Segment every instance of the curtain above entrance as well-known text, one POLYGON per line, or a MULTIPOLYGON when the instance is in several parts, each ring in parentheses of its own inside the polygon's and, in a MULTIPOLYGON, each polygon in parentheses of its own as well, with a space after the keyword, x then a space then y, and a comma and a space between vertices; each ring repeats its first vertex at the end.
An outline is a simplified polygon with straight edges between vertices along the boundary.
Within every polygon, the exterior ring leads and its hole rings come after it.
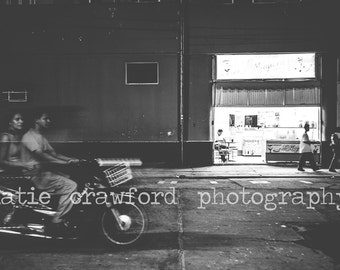
POLYGON ((320 87, 300 88, 276 89, 249 90, 251 89, 238 89, 224 88, 221 86, 216 85, 215 89, 213 91, 213 106, 217 107, 232 106, 279 106, 302 105, 320 105, 320 87))

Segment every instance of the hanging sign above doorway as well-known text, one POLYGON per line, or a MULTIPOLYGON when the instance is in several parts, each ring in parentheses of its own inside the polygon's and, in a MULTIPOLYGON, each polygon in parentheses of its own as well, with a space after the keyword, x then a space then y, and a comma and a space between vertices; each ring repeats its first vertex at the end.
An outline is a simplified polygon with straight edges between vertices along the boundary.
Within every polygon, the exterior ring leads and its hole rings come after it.
POLYGON ((315 53, 300 53, 290 54, 238 54, 216 55, 216 72, 217 80, 237 80, 260 79, 310 79, 315 78, 315 53))

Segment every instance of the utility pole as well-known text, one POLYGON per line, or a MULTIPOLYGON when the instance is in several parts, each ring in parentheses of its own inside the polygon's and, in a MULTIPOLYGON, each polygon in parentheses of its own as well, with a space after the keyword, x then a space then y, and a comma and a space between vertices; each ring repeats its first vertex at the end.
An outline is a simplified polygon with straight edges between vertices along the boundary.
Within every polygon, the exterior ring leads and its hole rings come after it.
POLYGON ((184 163, 184 123, 185 125, 184 116, 184 99, 185 83, 184 79, 185 75, 185 52, 186 54, 185 47, 186 38, 185 34, 186 26, 185 22, 186 12, 186 0, 179 0, 179 57, 179 98, 178 96, 179 102, 179 131, 180 153, 180 163, 183 167, 184 163))

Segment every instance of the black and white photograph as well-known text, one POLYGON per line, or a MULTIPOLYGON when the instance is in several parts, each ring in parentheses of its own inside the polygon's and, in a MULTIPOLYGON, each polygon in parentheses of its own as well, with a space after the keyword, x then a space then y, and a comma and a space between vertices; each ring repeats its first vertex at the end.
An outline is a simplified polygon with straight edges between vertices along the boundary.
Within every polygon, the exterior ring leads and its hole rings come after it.
POLYGON ((152 270, 340 270, 340 38, 339 25, 340 1, 334 0, 0 0, 0 270, 152 270))

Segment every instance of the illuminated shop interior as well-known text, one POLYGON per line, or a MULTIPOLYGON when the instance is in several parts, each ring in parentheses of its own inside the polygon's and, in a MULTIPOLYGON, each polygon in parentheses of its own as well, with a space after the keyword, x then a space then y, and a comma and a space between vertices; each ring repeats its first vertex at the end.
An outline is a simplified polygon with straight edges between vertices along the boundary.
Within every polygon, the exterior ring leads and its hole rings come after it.
MULTIPOLYGON (((267 162, 266 156, 267 148, 267 144, 272 141, 277 141, 294 142, 296 145, 300 140, 304 131, 303 125, 307 122, 310 124, 309 136, 311 140, 320 141, 320 107, 234 107, 230 108, 224 107, 215 108, 214 134, 217 134, 217 129, 222 129, 224 138, 229 146, 229 162, 238 163, 263 163, 267 162)), ((216 155, 215 163, 220 163, 218 155, 216 155)))

